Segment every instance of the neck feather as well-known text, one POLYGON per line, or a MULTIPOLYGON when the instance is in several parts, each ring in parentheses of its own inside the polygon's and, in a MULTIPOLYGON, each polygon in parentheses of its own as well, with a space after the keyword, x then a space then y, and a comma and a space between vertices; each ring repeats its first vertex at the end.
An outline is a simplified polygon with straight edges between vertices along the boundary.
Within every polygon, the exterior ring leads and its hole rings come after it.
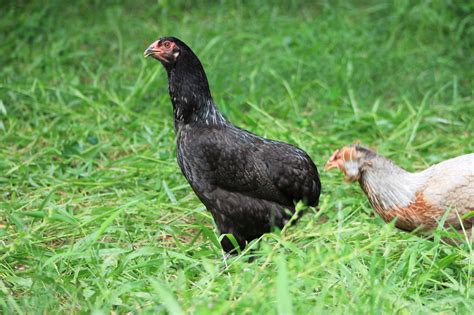
POLYGON ((371 161, 372 165, 363 171, 359 181, 362 188, 368 197, 373 206, 379 211, 386 211, 401 207, 405 207, 415 200, 417 191, 420 189, 424 182, 424 173, 410 173, 399 167, 389 160, 380 156, 375 156, 371 161))
POLYGON ((181 56, 181 60, 171 69, 167 69, 169 85, 169 92, 174 111, 175 126, 190 124, 195 124, 214 125, 223 123, 225 120, 216 107, 212 98, 207 78, 201 63, 193 53, 185 53, 181 56))

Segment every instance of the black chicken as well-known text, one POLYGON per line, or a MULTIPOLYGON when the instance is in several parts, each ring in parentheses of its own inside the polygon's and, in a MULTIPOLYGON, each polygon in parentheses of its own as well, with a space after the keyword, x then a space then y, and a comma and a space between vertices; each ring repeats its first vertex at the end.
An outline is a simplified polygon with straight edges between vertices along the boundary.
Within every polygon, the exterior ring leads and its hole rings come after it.
MULTIPOLYGON (((274 225, 282 229, 295 211, 295 203, 302 200, 308 205, 314 206, 318 205, 321 186, 316 166, 310 158, 303 150, 288 144, 263 138, 234 126, 219 113, 212 98, 205 72, 198 58, 186 44, 174 37, 164 37, 151 44, 144 53, 145 57, 152 56, 162 63, 168 74, 169 91, 174 113, 174 127, 177 139, 177 160, 184 175, 196 194, 211 213, 221 234, 231 233, 242 250, 248 242, 270 231, 274 225)), ((234 250, 232 242, 225 236, 220 243, 226 252, 234 250)))

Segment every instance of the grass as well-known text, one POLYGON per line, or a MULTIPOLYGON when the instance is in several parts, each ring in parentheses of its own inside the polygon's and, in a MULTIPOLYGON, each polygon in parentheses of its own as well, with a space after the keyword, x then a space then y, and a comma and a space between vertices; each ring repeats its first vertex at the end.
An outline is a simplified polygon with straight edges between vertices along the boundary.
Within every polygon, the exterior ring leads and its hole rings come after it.
POLYGON ((0 308, 3 313, 109 313, 294 314, 470 313, 474 306, 473 277, 474 255, 471 245, 454 247, 402 232, 377 217, 358 186, 343 183, 340 174, 321 171, 332 151, 357 139, 413 171, 442 160, 474 151, 474 111, 473 4, 450 1, 380 1, 257 2, 223 1, 216 3, 176 1, 122 2, 85 1, 72 5, 61 1, 2 3, 0 9, 0 241, 0 308), (319 166, 323 188, 319 212, 313 209, 296 226, 264 236, 240 255, 225 260, 218 244, 212 219, 192 192, 176 164, 171 109, 164 70, 157 62, 142 59, 142 51, 159 36, 171 34, 180 37, 196 51, 207 71, 213 95, 222 112, 237 125, 267 137, 286 141, 304 148, 319 166))

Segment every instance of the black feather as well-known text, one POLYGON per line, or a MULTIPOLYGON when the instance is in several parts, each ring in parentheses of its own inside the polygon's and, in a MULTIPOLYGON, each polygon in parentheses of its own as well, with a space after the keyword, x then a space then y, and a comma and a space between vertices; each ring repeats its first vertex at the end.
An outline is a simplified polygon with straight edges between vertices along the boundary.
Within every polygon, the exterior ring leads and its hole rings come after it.
MULTIPOLYGON (((295 202, 302 201, 311 206, 318 205, 321 186, 317 169, 310 157, 301 149, 285 143, 266 139, 234 126, 219 113, 213 101, 205 72, 198 58, 186 44, 173 36, 160 39, 172 41, 179 47, 180 53, 174 63, 163 63, 168 74, 170 98, 174 109, 174 121, 177 138, 177 157, 180 168, 196 194, 211 213, 221 234, 232 233, 243 250, 246 243, 272 230, 273 227, 283 228, 295 211, 295 202)), ((225 251, 231 252, 234 248, 228 238, 223 238, 222 245, 225 251)))

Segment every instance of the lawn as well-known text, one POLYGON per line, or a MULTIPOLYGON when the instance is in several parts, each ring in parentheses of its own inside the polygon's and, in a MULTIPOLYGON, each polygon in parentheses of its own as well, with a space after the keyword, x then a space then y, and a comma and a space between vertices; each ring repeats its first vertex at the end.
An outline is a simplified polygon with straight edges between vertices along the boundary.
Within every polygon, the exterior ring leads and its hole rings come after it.
POLYGON ((84 313, 105 314, 139 313, 250 314, 395 314, 471 313, 474 306, 474 254, 472 245, 450 246, 439 241, 439 231, 433 242, 398 230, 375 215, 358 184, 344 184, 341 174, 323 172, 323 165, 335 149, 358 140, 411 171, 463 154, 474 152, 474 5, 468 1, 266 1, 157 1, 86 1, 71 3, 64 1, 5 1, 0 6, 0 312, 26 314, 84 313), (191 46, 205 66, 216 104, 230 121, 259 135, 292 143, 306 150, 318 166, 323 186, 319 211, 311 208, 298 224, 266 235, 241 254, 225 259, 219 246, 212 218, 190 189, 176 162, 172 112, 164 69, 157 61, 142 58, 144 49, 161 35, 176 35, 191 46))

